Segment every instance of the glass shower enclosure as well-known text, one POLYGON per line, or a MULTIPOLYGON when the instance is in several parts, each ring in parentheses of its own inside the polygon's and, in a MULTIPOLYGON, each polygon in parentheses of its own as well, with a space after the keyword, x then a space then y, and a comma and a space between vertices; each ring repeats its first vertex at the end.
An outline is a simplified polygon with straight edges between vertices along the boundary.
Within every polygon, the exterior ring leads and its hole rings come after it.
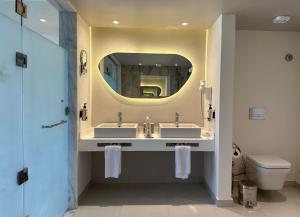
POLYGON ((0 112, 0 171, 2 172, 0 180, 0 216, 11 217, 61 217, 68 208, 68 173, 67 122, 68 118, 64 112, 67 105, 67 57, 66 52, 59 44, 59 9, 46 0, 25 0, 21 1, 9 0, 0 0, 0 87, 0 97, 1 101, 0 112), (19 3, 26 5, 27 14, 19 15, 15 10, 19 3))

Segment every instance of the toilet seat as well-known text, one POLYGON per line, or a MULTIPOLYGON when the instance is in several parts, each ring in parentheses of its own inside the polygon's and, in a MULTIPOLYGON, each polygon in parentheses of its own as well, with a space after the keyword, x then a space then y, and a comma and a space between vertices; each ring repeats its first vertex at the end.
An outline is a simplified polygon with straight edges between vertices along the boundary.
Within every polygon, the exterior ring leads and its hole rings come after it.
POLYGON ((257 166, 260 167, 267 169, 290 169, 291 167, 291 163, 280 158, 275 156, 269 155, 248 155, 247 157, 249 161, 250 161, 257 166))

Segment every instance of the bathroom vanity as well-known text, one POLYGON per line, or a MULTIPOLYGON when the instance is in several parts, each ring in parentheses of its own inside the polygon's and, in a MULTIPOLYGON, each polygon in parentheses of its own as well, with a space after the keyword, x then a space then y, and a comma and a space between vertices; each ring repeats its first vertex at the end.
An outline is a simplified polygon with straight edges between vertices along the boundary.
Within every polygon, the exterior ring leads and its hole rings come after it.
MULTIPOLYGON (((183 144, 191 146, 192 151, 215 151, 214 138, 213 133, 202 131, 201 137, 195 138, 162 138, 161 133, 159 127, 155 127, 154 132, 152 135, 152 138, 145 138, 142 127, 137 127, 137 136, 134 138, 123 138, 119 137, 111 138, 98 138, 94 136, 95 129, 89 130, 81 134, 79 144, 79 151, 84 152, 89 152, 104 151, 104 146, 111 144, 120 144, 122 147, 122 151, 174 151, 175 145, 179 144, 183 144)), ((188 128, 178 128, 183 129, 188 130, 188 128)))

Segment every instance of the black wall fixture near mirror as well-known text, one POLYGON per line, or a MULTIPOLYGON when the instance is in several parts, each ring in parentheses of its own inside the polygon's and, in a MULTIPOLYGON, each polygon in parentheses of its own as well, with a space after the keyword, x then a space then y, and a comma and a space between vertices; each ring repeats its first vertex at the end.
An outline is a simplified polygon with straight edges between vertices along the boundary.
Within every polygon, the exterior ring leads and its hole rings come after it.
POLYGON ((85 50, 81 50, 80 55, 80 75, 82 75, 86 73, 87 73, 87 54, 85 50))
POLYGON ((192 65, 190 61, 184 57, 176 54, 156 54, 134 53, 113 53, 103 58, 99 63, 98 67, 101 75, 111 88, 116 92, 123 96, 131 98, 162 98, 170 96, 179 91, 187 81, 191 75, 192 71, 192 65))

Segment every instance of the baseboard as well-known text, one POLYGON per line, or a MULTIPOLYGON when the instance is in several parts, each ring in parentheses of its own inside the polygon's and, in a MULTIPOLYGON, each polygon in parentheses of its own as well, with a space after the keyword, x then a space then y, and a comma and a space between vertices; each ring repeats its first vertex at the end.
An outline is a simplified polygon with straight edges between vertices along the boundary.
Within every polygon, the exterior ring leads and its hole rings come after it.
POLYGON ((85 187, 84 189, 78 197, 78 203, 82 202, 81 201, 86 195, 92 184, 92 181, 90 181, 85 187))
POLYGON ((216 202, 216 206, 219 207, 232 207, 234 204, 234 202, 232 198, 228 200, 221 200, 217 199, 216 202))

